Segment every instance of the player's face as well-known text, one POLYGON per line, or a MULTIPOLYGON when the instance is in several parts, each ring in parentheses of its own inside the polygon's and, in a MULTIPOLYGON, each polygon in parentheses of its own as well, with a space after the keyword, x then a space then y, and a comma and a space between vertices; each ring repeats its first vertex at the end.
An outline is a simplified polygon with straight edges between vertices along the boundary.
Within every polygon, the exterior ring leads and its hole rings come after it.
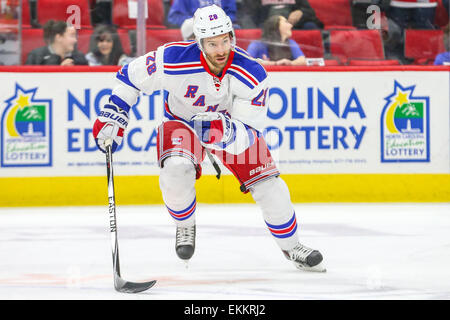
POLYGON ((227 34, 217 36, 203 39, 203 48, 204 48, 207 60, 216 68, 224 68, 228 60, 230 53, 232 44, 231 43, 231 35, 227 34))

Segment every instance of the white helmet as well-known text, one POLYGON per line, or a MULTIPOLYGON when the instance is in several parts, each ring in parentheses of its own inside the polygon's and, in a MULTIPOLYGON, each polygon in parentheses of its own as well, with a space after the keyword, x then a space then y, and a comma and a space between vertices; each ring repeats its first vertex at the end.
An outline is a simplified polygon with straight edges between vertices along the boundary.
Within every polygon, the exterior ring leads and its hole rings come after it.
POLYGON ((229 33, 230 31, 232 34, 232 45, 235 46, 235 35, 231 20, 226 14, 222 8, 214 4, 209 6, 208 6, 197 9, 194 14, 194 34, 197 42, 201 50, 204 51, 202 45, 201 41, 202 39, 216 36, 229 33))

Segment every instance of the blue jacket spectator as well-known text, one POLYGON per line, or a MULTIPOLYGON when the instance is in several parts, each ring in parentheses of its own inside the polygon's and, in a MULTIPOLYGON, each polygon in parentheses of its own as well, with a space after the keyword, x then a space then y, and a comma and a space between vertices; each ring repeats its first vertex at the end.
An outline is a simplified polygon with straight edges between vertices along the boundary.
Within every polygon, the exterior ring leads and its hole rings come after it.
POLYGON ((265 65, 306 65, 306 57, 296 42, 290 38, 292 34, 292 26, 284 16, 276 15, 269 18, 264 24, 262 35, 262 39, 251 43, 247 49, 247 51, 253 58, 261 59, 260 62, 265 65))
POLYGON ((449 65, 450 67, 450 50, 449 52, 445 52, 437 55, 434 62, 434 65, 449 65))
MULTIPOLYGON (((261 41, 253 41, 249 46, 247 50, 247 51, 252 57, 262 59, 270 58, 269 51, 269 44, 265 42, 261 41)), ((288 45, 290 49, 292 59, 296 59, 299 57, 304 56, 304 54, 297 43, 293 40, 292 39, 288 39, 288 45)))
POLYGON ((180 27, 186 19, 193 17, 194 13, 199 7, 203 7, 215 4, 221 7, 234 23, 236 22, 236 4, 235 0, 174 0, 168 14, 168 22, 173 25, 180 27))

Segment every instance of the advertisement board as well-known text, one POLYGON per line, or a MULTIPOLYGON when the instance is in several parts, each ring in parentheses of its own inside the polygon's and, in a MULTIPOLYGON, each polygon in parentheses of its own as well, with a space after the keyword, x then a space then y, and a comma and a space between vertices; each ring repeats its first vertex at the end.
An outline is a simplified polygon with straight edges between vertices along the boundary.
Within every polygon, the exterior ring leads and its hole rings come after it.
MULTIPOLYGON (((414 70, 408 71, 386 70, 329 70, 316 68, 314 72, 279 70, 269 72, 270 82, 268 93, 268 117, 263 134, 279 169, 288 181, 295 181, 298 175, 314 180, 329 176, 341 177, 358 175, 362 178, 373 175, 438 175, 447 183, 450 172, 450 133, 449 70, 414 70)), ((80 72, 49 72, 37 69, 32 72, 0 72, 0 139, 0 181, 11 183, 11 178, 43 178, 71 177, 80 178, 104 176, 105 166, 104 155, 98 151, 92 136, 92 126, 101 107, 108 99, 115 84, 114 71, 91 72, 85 68, 80 72)), ((163 118, 163 100, 161 91, 155 91, 151 95, 141 94, 130 114, 130 121, 122 144, 114 155, 116 175, 150 177, 157 182, 158 168, 156 156, 157 128, 163 118)), ((216 174, 206 158, 204 165, 204 176, 216 174)), ((293 191, 295 201, 295 183, 291 182, 293 191)), ((231 174, 222 166, 225 175, 231 174)))

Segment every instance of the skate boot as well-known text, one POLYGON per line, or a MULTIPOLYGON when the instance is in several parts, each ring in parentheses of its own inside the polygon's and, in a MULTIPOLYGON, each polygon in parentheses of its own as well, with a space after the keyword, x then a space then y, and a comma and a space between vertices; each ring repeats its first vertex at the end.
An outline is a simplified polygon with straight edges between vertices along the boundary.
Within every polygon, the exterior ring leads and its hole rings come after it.
POLYGON ((320 252, 307 247, 299 243, 291 250, 283 250, 284 256, 289 260, 293 262, 296 267, 301 270, 308 271, 322 272, 326 272, 326 270, 323 266, 321 262, 322 262, 323 258, 320 252))
POLYGON ((195 247, 195 241, 196 229, 195 225, 187 227, 178 227, 177 225, 176 232, 176 243, 175 247, 178 257, 183 260, 189 260, 194 253, 195 247))

